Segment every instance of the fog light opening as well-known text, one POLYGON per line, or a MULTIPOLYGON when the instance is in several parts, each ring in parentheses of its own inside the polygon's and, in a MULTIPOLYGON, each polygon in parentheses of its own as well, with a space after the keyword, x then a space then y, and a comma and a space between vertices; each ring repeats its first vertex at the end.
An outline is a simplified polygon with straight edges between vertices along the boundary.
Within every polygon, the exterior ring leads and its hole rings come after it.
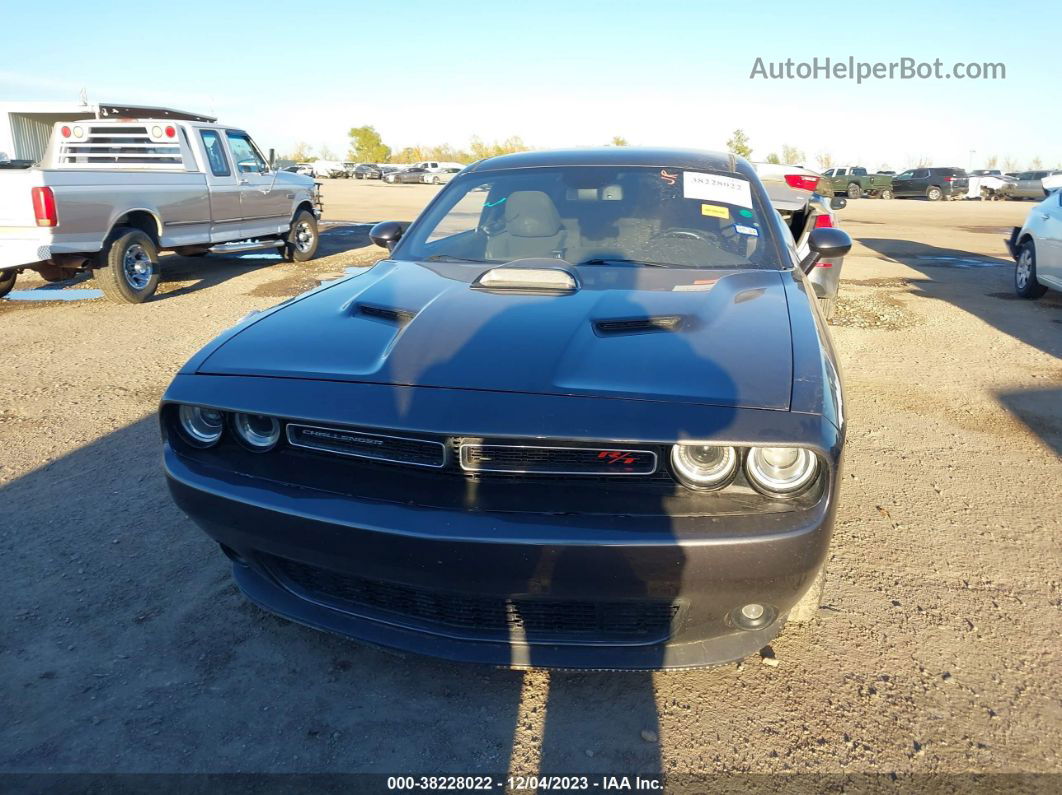
POLYGON ((777 614, 776 608, 758 603, 750 603, 733 610, 730 617, 733 624, 743 630, 752 631, 762 629, 772 624, 777 614))

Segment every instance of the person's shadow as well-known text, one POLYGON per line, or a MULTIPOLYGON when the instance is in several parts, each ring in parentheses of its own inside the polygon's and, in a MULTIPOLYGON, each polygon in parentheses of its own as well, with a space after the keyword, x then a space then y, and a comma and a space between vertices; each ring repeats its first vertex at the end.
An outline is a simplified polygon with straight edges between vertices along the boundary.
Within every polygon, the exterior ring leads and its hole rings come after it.
MULTIPOLYGON (((513 741, 509 751, 509 770, 536 767, 539 774, 630 772, 648 774, 661 772, 659 719, 651 671, 667 666, 667 641, 681 633, 686 612, 686 556, 666 504, 675 491, 685 488, 667 478, 634 484, 615 476, 592 484, 602 492, 597 516, 550 518, 550 504, 515 519, 539 526, 557 523, 550 542, 525 544, 521 554, 507 556, 505 572, 483 572, 468 582, 469 593, 504 601, 508 615, 508 637, 495 637, 513 667, 532 670, 498 707, 498 715, 512 715, 513 741), (580 541, 583 525, 594 527, 598 541, 580 541), (563 670, 565 650, 574 651, 572 667, 597 670, 563 670)), ((477 291, 467 313, 449 314, 446 332, 404 343, 405 355, 392 353, 379 376, 385 382, 434 386, 446 384, 460 368, 469 387, 487 390, 487 375, 501 368, 514 373, 511 387, 530 393, 536 389, 553 394, 548 411, 508 419, 513 434, 534 439, 573 439, 556 431, 556 395, 570 395, 585 408, 589 400, 628 430, 647 433, 646 403, 638 398, 592 397, 580 386, 603 376, 602 358, 614 361, 616 391, 675 383, 674 366, 686 368, 684 384, 702 384, 709 398, 699 421, 677 428, 678 438, 713 439, 731 423, 739 397, 732 377, 709 356, 703 330, 693 336, 681 325, 603 338, 587 319, 629 320, 666 314, 663 307, 680 307, 691 327, 720 321, 726 310, 711 303, 710 285, 679 295, 672 282, 695 282, 689 271, 604 266, 579 272, 585 288, 570 295, 477 291), (514 335, 513 329, 537 329, 533 334, 514 335)), ((395 418, 439 415, 446 389, 420 388, 396 397, 395 418)), ((470 476, 465 486, 468 510, 490 510, 493 487, 490 476, 470 476)), ((554 504, 570 504, 587 485, 585 477, 553 478, 554 504)), ((377 284, 371 301, 414 312, 422 296, 390 293, 377 284)), ((738 290, 713 296, 723 302, 744 302, 764 291, 738 290)), ((609 437, 602 424, 586 420, 584 441, 609 437)), ((432 265, 436 273, 467 266, 432 265)), ((452 417, 455 428, 471 418, 452 417)), ((474 289, 456 279, 454 289, 474 289)), ((493 418, 506 421, 500 408, 493 418)))

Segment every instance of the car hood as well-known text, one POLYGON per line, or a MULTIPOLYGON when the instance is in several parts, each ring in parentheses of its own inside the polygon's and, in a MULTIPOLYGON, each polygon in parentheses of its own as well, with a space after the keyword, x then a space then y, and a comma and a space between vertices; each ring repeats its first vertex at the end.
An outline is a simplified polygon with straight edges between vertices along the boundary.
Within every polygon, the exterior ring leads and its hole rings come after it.
POLYGON ((792 349, 790 323, 782 272, 766 270, 723 271, 615 266, 580 267, 580 290, 565 295, 472 287, 485 266, 386 260, 366 272, 296 300, 239 331, 201 361, 197 373, 262 376, 511 392, 690 402, 716 405, 787 410, 792 386, 792 349))

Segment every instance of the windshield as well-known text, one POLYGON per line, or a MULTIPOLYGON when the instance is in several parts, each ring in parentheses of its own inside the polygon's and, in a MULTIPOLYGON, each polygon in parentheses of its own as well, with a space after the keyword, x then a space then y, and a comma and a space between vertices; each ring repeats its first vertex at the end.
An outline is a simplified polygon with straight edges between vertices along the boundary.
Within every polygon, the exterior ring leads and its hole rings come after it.
POLYGON ((576 265, 630 265, 711 268, 780 268, 772 223, 765 216, 761 198, 746 178, 738 174, 691 171, 674 168, 593 166, 589 167, 552 167, 473 173, 456 178, 401 241, 394 255, 400 258, 502 263, 524 258, 557 258, 576 265))

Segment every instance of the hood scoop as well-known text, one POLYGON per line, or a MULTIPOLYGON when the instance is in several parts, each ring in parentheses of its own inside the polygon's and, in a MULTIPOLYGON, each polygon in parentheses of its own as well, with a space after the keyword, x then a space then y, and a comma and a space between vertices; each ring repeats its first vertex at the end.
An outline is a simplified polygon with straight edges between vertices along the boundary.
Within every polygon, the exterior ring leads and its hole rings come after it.
POLYGON ((608 336, 651 332, 670 331, 675 331, 679 329, 684 319, 682 315, 664 315, 660 316, 599 320, 593 322, 595 331, 600 335, 608 336))
POLYGON ((359 303, 356 310, 357 314, 363 315, 393 323, 399 325, 405 325, 412 321, 416 315, 416 312, 371 304, 363 303, 359 303))
POLYGON ((502 266, 485 271, 472 283, 472 287, 490 290, 509 290, 571 293, 578 289, 578 283, 574 275, 566 269, 557 266, 557 259, 528 258, 514 261, 502 266))

